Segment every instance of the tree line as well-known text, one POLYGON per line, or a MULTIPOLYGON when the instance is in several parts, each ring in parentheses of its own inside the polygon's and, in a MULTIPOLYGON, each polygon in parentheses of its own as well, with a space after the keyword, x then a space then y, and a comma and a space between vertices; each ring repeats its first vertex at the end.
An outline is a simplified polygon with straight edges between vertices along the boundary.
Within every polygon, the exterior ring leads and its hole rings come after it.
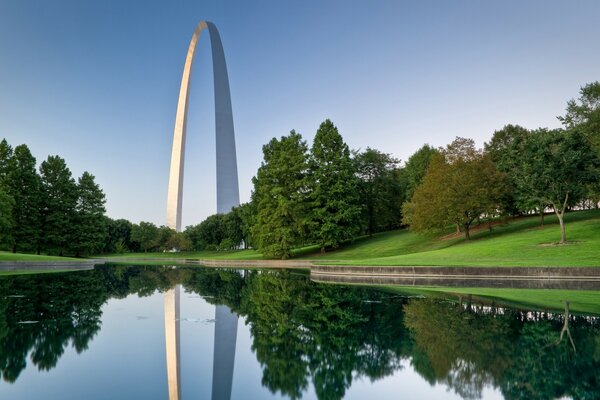
POLYGON ((579 98, 568 101, 565 115, 558 117, 564 127, 557 129, 540 128, 532 130, 510 124, 495 132, 482 149, 476 148, 473 139, 458 137, 445 147, 437 148, 425 144, 402 165, 393 155, 368 147, 364 150, 351 150, 332 121, 326 120, 320 125, 310 146, 299 133, 292 130, 288 135, 273 139, 263 146, 263 160, 254 178, 251 201, 234 208, 228 213, 212 215, 197 225, 187 226, 183 233, 148 222, 132 223, 124 219, 113 220, 105 216, 105 195, 87 171, 75 182, 64 160, 52 155, 36 169, 36 161, 25 144, 13 149, 5 140, 0 143, 0 243, 3 248, 18 251, 78 255, 135 251, 257 249, 270 258, 290 258, 295 248, 313 244, 325 252, 359 236, 405 227, 417 232, 445 232, 454 228, 469 240, 474 225, 487 224, 491 230, 493 223, 504 218, 538 212, 542 216, 550 209, 557 215, 560 225, 560 244, 567 241, 564 214, 568 209, 598 207, 600 200, 600 81, 582 86, 579 98))
POLYGON ((268 257, 289 258, 294 248, 314 243, 324 252, 356 237, 406 226, 417 232, 441 232, 454 228, 469 240, 474 225, 487 224, 491 230, 493 222, 503 218, 539 212, 542 217, 550 209, 557 215, 561 227, 559 244, 567 242, 564 215, 568 209, 598 207, 600 200, 600 82, 593 82, 581 88, 580 98, 568 101, 565 115, 558 117, 564 127, 557 129, 540 128, 531 130, 510 124, 495 132, 481 150, 472 139, 458 137, 445 147, 435 148, 426 144, 418 150, 400 167, 400 161, 391 155, 371 148, 361 151, 351 151, 335 125, 328 119, 321 124, 310 147, 300 134, 292 130, 289 135, 273 139, 263 147, 263 160, 254 179, 251 201, 223 215, 213 215, 198 225, 186 228, 185 233, 193 249, 218 248, 223 243, 225 248, 253 246, 268 257))
POLYGON ((65 160, 56 155, 50 156, 36 168, 36 160, 25 143, 13 148, 4 138, 0 143, 0 248, 14 252, 30 252, 63 255, 73 255, 80 256, 96 253, 104 247, 106 235, 105 212, 105 196, 92 174, 86 171, 76 181, 67 165, 65 160))

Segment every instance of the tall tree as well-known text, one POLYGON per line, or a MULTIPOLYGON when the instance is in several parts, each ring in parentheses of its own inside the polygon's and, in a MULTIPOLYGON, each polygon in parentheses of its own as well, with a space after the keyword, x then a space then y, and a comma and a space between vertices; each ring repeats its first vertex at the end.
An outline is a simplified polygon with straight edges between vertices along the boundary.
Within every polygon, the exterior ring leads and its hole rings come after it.
POLYGON ((350 151, 335 125, 328 119, 320 125, 315 136, 311 150, 309 165, 311 172, 311 211, 314 227, 314 235, 321 247, 321 252, 325 251, 326 246, 337 247, 344 240, 351 239, 356 236, 360 228, 360 216, 361 212, 358 193, 358 179, 355 174, 355 166, 350 156, 350 151))
POLYGON ((600 163, 598 156, 584 134, 578 129, 564 131, 559 129, 555 130, 539 129, 527 137, 522 156, 516 170, 518 174, 515 182, 523 193, 527 192, 531 198, 538 199, 543 203, 551 205, 559 220, 561 231, 561 244, 566 243, 566 231, 564 221, 564 213, 568 207, 576 205, 585 197, 587 185, 597 180, 600 163))
POLYGON ((64 160, 58 156, 49 156, 47 160, 43 162, 40 167, 42 202, 41 215, 42 222, 41 237, 41 244, 46 251, 62 255, 66 252, 71 250, 74 242, 74 231, 78 193, 77 192, 77 185, 71 173, 64 160))
POLYGON ((507 179, 510 190, 506 192, 502 200, 502 208, 509 214, 514 215, 529 211, 533 209, 539 209, 543 224, 543 212, 547 205, 541 203, 539 199, 531 199, 528 192, 520 192, 516 182, 518 173, 517 166, 524 153, 523 144, 529 134, 528 130, 518 125, 512 125, 508 124, 499 130, 495 131, 490 141, 484 144, 485 151, 490 157, 495 164, 499 171, 503 172, 507 175, 507 179))
POLYGON ((0 141, 0 184, 7 184, 7 181, 9 173, 12 169, 13 155, 13 148, 8 143, 5 138, 0 141))
POLYGON ((14 200, 4 189, 3 185, 0 185, 0 246, 7 248, 13 243, 12 233, 13 223, 13 216, 12 218, 14 204, 14 200))
POLYGON ((86 170, 79 179, 77 189, 78 196, 76 209, 75 230, 75 248, 77 256, 84 254, 87 255, 101 251, 104 245, 108 235, 106 221, 104 215, 106 211, 105 206, 106 201, 105 196, 101 188, 95 182, 95 177, 86 170))
POLYGON ((401 221, 401 205, 404 200, 405 191, 404 184, 397 170, 398 160, 389 154, 383 153, 375 149, 367 148, 364 152, 357 154, 355 158, 361 198, 360 202, 363 208, 363 212, 367 233, 371 235, 376 232, 398 227, 401 221))
POLYGON ((259 250, 268 257, 289 258, 293 247, 301 243, 306 234, 308 224, 307 217, 307 146, 301 135, 292 130, 288 136, 284 136, 279 139, 274 138, 262 148, 264 159, 253 181, 254 189, 252 196, 252 201, 256 207, 256 213, 252 230, 252 235, 259 250))
POLYGON ((40 225, 40 213, 41 197, 40 178, 36 170, 36 161, 29 149, 26 145, 20 145, 15 148, 13 157, 12 170, 8 176, 8 185, 10 193, 14 200, 13 215, 13 242, 12 251, 31 251, 36 250, 39 241, 40 225))
MULTIPOLYGON (((568 129, 578 129, 588 140, 600 158, 600 81, 595 81, 580 88, 580 96, 578 100, 573 99, 567 102, 566 115, 557 117, 564 125, 568 129)), ((596 207, 600 207, 600 179, 589 183, 586 188, 587 196, 596 207)))
POLYGON ((410 200, 416 188, 420 185, 427 170, 432 156, 439 153, 439 151, 427 144, 418 149, 414 154, 410 156, 403 169, 406 176, 406 200, 410 200))
POLYGON ((451 224, 458 226, 463 230, 466 239, 470 239, 470 228, 475 221, 485 214, 492 215, 498 211, 500 199, 506 189, 505 175, 497 170, 489 156, 476 149, 472 140, 457 137, 442 153, 433 157, 422 183, 416 190, 410 202, 406 203, 404 207, 404 222, 416 231, 440 230, 451 224))

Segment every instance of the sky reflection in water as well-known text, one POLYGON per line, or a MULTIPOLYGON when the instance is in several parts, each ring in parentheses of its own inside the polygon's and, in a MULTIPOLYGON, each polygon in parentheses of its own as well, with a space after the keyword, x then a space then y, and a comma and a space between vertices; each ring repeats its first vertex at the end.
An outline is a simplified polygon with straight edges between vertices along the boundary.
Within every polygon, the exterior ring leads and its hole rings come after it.
MULTIPOLYGON (((313 283, 303 274, 194 268, 101 266, 94 270, 65 274, 31 275, 0 278, 0 399, 168 399, 165 335, 165 293, 180 283, 179 339, 180 399, 228 398, 237 399, 287 398, 352 399, 376 398, 447 399, 474 398, 491 399, 597 398, 600 390, 600 322, 594 317, 570 316, 569 325, 576 351, 565 336, 560 342, 563 314, 534 313, 442 299, 408 298, 377 290, 313 283), (215 326, 224 321, 223 314, 215 320, 215 304, 221 305, 237 323, 235 354, 217 346, 218 374, 212 375, 215 350, 215 326)), ((216 335, 221 339, 232 332, 231 326, 216 335)))

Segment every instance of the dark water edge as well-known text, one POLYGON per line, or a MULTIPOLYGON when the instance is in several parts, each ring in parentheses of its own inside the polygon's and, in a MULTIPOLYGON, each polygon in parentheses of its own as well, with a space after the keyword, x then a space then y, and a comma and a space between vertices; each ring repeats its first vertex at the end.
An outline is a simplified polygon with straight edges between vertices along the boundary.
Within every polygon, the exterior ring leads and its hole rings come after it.
POLYGON ((597 316, 507 307, 466 297, 459 299, 404 296, 371 288, 314 283, 308 275, 287 271, 252 271, 190 267, 106 265, 87 271, 42 275, 0 276, 0 398, 89 399, 169 398, 168 374, 176 372, 179 398, 307 398, 330 399, 353 398, 467 398, 544 399, 553 398, 600 399, 600 321, 597 316), (165 325, 178 331, 176 366, 171 366, 165 325), (180 316, 168 303, 179 298, 180 316), (181 288, 179 296, 173 297, 177 286, 181 288))

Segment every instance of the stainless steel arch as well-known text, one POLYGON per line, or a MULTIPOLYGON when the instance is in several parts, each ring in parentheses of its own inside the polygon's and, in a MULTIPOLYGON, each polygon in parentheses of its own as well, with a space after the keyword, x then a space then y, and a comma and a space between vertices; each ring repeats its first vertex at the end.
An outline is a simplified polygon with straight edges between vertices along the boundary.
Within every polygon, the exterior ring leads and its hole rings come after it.
POLYGON ((184 165, 188 96, 193 61, 196 47, 201 31, 207 28, 210 36, 213 66, 215 110, 216 157, 217 183, 217 213, 228 213, 232 207, 239 205, 239 193, 234 129, 229 84, 225 58, 221 40, 217 28, 212 22, 202 21, 197 26, 191 39, 186 58, 180 89, 174 131, 167 200, 167 226, 174 229, 181 231, 181 219, 184 165))

